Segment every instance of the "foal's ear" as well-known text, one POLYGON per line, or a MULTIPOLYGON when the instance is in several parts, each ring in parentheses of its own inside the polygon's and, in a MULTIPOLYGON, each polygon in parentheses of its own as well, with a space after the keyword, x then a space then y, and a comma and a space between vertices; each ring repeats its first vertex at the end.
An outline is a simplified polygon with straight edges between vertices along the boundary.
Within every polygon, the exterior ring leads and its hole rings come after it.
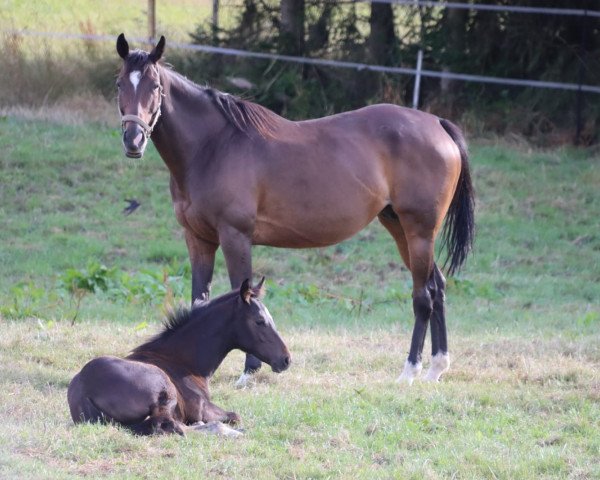
POLYGON ((162 56, 163 55, 165 46, 166 40, 164 36, 161 36, 160 40, 156 46, 151 52, 148 57, 150 61, 154 63, 158 62, 162 56))
POLYGON ((120 57, 125 60, 127 57, 129 53, 129 46, 127 41, 123 33, 121 33, 118 37, 117 39, 116 46, 117 51, 120 57))
POLYGON ((248 279, 244 280, 240 288, 240 296, 245 303, 250 304, 250 300, 252 296, 252 289, 250 285, 250 281, 251 280, 248 279))

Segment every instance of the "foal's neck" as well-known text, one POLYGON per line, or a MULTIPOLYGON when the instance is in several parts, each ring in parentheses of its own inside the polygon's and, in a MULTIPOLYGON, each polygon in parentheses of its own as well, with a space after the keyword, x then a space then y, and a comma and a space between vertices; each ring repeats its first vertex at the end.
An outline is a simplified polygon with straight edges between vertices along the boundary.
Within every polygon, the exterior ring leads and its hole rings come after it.
POLYGON ((229 328, 232 323, 231 318, 231 309, 224 305, 219 304, 214 306, 200 307, 210 309, 206 311, 192 312, 190 320, 161 344, 156 346, 158 351, 163 355, 173 359, 173 363, 179 363, 191 373, 208 379, 212 376, 227 355, 233 348, 232 333, 229 328))

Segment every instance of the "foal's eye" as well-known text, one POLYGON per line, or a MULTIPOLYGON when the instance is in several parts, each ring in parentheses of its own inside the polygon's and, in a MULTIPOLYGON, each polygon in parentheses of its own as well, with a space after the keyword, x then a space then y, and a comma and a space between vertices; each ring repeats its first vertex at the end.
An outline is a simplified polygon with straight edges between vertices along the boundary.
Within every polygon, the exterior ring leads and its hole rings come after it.
POLYGON ((121 85, 120 81, 117 81, 116 84, 117 89, 120 89, 121 85))
POLYGON ((154 84, 153 87, 154 90, 156 90, 161 86, 158 84, 154 84))
POLYGON ((259 325, 263 326, 266 325, 266 322, 264 318, 260 318, 256 319, 256 324, 259 325))

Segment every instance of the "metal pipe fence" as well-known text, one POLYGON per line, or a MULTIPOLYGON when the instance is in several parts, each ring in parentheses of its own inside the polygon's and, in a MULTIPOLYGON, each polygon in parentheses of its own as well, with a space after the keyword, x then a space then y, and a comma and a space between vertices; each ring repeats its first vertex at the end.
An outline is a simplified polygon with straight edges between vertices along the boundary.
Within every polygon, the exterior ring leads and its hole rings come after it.
MULTIPOLYGON (((423 51, 419 49, 415 68, 397 67, 319 58, 293 56, 274 53, 262 52, 180 42, 170 42, 169 46, 173 48, 214 54, 320 66, 324 67, 354 69, 401 75, 410 75, 415 77, 415 86, 413 92, 413 107, 417 108, 419 103, 420 83, 422 77, 520 87, 553 89, 577 92, 576 106, 577 126, 577 137, 579 137, 581 122, 581 109, 583 93, 600 94, 600 85, 583 84, 583 75, 579 75, 579 83, 572 83, 531 79, 511 78, 469 74, 457 72, 422 69, 423 51)), ((425 0, 355 0, 361 2, 378 2, 404 6, 408 8, 424 8, 463 9, 494 12, 507 12, 525 14, 573 16, 583 17, 584 21, 590 18, 600 18, 600 10, 498 5, 458 2, 444 2, 425 0)), ((100 35, 22 30, 11 30, 4 33, 60 39, 76 39, 88 41, 114 41, 114 36, 100 35)), ((155 0, 149 0, 148 29, 151 37, 156 30, 155 0)), ((152 38, 133 38, 133 40, 143 43, 156 40, 152 38)), ((585 44, 582 44, 582 51, 585 51, 585 44)), ((213 0, 217 5, 219 1, 213 0)))

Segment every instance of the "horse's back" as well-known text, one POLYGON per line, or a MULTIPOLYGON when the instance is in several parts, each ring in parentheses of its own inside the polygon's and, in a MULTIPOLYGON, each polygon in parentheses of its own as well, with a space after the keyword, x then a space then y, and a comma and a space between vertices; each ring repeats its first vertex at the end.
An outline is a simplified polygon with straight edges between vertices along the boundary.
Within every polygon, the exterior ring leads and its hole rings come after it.
MULTIPOLYGON (((286 124, 277 138, 265 142, 254 158, 261 170, 258 190, 260 200, 254 236, 254 242, 275 246, 296 247, 324 246, 337 243, 353 235, 362 229, 388 204, 398 205, 400 209, 411 210, 413 205, 438 204, 438 192, 445 192, 453 188, 460 166, 460 155, 456 146, 434 115, 390 104, 379 104, 319 119, 286 124)), ((442 203, 446 204, 446 193, 442 203)))

